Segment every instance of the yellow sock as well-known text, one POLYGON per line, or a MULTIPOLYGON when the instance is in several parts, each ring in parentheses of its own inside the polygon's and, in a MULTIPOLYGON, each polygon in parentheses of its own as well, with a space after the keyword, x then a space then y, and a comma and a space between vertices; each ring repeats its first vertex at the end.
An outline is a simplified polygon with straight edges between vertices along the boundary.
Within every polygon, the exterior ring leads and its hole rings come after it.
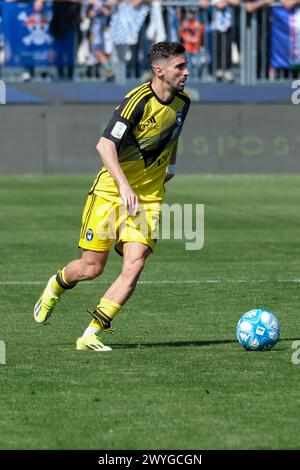
POLYGON ((94 317, 92 321, 89 323, 88 327, 85 332, 85 334, 96 333, 104 329, 105 329, 105 324, 109 325, 113 318, 117 315, 120 310, 122 306, 110 300, 103 297, 97 307, 95 312, 95 316, 99 317, 99 321, 94 317))
POLYGON ((59 296, 63 293, 65 292, 65 288, 64 290, 58 283, 56 279, 56 277, 53 282, 53 288, 56 295, 59 296))
POLYGON ((101 328, 100 329, 100 325, 98 321, 94 319, 89 323, 88 328, 91 328, 96 331, 92 331, 93 333, 95 332, 99 332, 101 328))
POLYGON ((111 300, 102 297, 99 304, 97 305, 97 309, 98 309, 106 316, 107 316, 110 321, 116 316, 122 307, 120 304, 118 304, 111 300))
POLYGON ((63 270, 59 270, 53 282, 53 289, 57 296, 59 296, 65 292, 67 290, 69 290, 73 288, 78 283, 68 283, 65 279, 64 272, 65 268, 61 269, 63 270))

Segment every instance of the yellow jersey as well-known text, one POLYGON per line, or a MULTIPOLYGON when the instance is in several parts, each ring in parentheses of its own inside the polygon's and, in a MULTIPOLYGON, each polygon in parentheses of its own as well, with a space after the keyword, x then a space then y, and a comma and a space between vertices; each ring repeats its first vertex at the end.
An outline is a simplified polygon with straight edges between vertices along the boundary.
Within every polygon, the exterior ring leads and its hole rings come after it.
MULTIPOLYGON (((137 87, 127 94, 121 104, 115 108, 115 111, 103 134, 104 137, 114 142, 116 146, 119 162, 128 181, 133 190, 138 195, 140 203, 157 202, 162 201, 164 194, 164 180, 168 163, 172 154, 176 149, 177 144, 190 104, 189 96, 184 92, 178 92, 167 102, 163 102, 154 92, 150 82, 137 87)), ((108 171, 104 166, 97 176, 91 189, 90 193, 112 201, 120 201, 120 196, 118 186, 108 171)))

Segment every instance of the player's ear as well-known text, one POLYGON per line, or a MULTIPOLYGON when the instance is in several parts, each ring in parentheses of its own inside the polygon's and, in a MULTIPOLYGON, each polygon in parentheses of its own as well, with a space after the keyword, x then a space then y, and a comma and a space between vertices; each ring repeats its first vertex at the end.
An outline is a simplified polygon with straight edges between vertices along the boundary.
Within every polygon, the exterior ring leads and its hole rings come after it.
POLYGON ((158 77, 162 77, 164 74, 164 68, 162 66, 156 65, 157 66, 153 66, 153 70, 156 76, 157 75, 158 77))

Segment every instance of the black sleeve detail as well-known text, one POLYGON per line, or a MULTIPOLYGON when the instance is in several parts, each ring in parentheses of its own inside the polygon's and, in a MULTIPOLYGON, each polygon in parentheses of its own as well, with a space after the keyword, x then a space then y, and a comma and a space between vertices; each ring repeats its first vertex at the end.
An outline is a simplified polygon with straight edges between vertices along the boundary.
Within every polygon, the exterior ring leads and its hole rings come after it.
POLYGON ((139 101, 133 110, 131 114, 129 119, 125 119, 125 118, 121 116, 123 110, 128 102, 128 98, 123 100, 120 106, 116 108, 112 117, 108 124, 103 133, 103 137, 107 138, 115 143, 118 148, 126 138, 131 129, 138 124, 143 114, 145 104, 148 100, 147 99, 151 95, 147 95, 147 96, 139 101))
POLYGON ((112 117, 103 133, 103 137, 104 137, 112 141, 117 145, 119 146, 126 138, 131 128, 130 122, 119 116, 115 114, 112 117))
POLYGON ((152 95, 153 94, 148 94, 139 101, 135 107, 130 117, 130 122, 132 126, 133 127, 134 127, 140 122, 143 115, 145 106, 147 102, 148 102, 152 95))
POLYGON ((121 113, 128 102, 128 98, 124 98, 121 104, 115 108, 114 112, 103 133, 103 137, 104 137, 112 141, 116 144, 120 144, 126 137, 129 131, 130 127, 129 122, 125 119, 121 117, 121 113))

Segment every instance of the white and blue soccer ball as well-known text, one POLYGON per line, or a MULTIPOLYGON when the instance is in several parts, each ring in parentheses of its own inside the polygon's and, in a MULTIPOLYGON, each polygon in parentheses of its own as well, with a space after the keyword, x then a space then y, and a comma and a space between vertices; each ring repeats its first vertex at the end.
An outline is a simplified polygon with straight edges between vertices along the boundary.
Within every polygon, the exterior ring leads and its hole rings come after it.
POLYGON ((263 309, 254 309, 245 313, 240 319, 237 325, 237 337, 240 344, 247 350, 265 350, 273 348, 279 340, 280 334, 280 325, 278 320, 274 314, 267 310, 263 309))

